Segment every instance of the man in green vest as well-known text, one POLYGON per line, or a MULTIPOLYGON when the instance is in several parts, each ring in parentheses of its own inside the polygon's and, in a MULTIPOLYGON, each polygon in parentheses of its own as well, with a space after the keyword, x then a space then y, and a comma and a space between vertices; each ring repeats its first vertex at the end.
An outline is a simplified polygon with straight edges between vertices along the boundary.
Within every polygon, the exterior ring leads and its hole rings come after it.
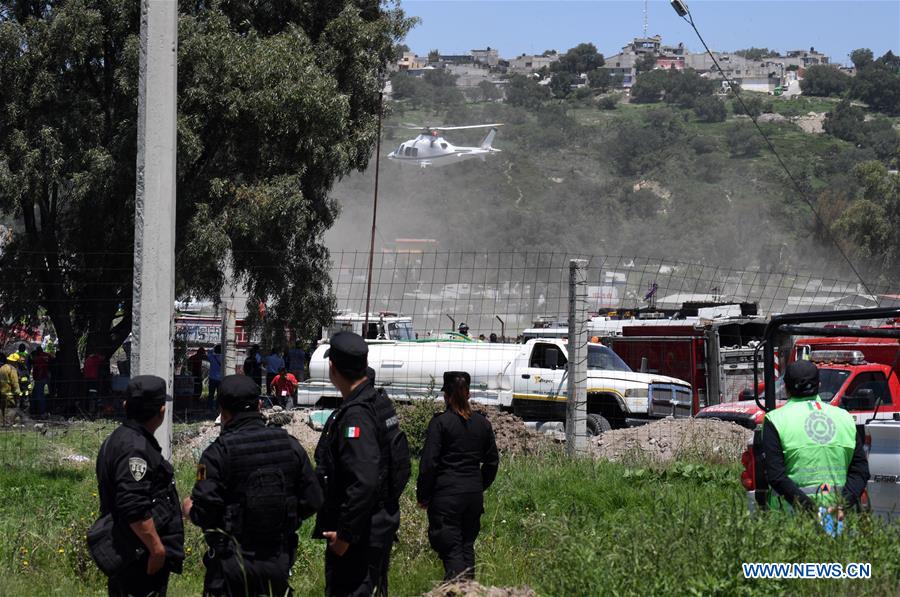
POLYGON ((842 507, 856 505, 870 475, 861 437, 857 435, 855 418, 844 410, 821 401, 819 394, 819 371, 810 361, 802 360, 789 364, 784 377, 785 388, 789 399, 785 405, 766 414, 763 429, 763 444, 767 479, 770 486, 769 505, 771 509, 786 510, 793 508, 813 510, 819 506, 838 510, 838 519, 842 518, 842 507))

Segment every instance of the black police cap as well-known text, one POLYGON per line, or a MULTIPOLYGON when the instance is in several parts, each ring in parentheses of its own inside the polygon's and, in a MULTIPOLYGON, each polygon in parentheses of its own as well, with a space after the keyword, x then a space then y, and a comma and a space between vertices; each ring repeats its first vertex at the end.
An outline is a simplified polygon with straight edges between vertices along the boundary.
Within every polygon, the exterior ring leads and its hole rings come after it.
POLYGON ((471 380, 470 373, 463 371, 448 371, 443 373, 443 385, 440 391, 445 392, 453 389, 453 386, 460 377, 465 383, 467 388, 470 384, 471 380))
POLYGON ((233 374, 224 377, 218 389, 218 397, 221 407, 232 412, 243 412, 257 409, 260 393, 260 388, 249 376, 238 374, 233 374))
POLYGON ((132 378, 129 382, 127 388, 127 400, 133 402, 140 402, 149 408, 162 406, 166 402, 167 394, 167 389, 165 380, 157 376, 151 375, 142 375, 132 378))
POLYGON ((817 395, 819 388, 819 371, 815 364, 806 360, 800 360, 790 364, 786 370, 784 378, 785 388, 789 396, 802 397, 807 397, 817 395))
POLYGON ((357 371, 364 371, 367 366, 368 345, 360 335, 350 332, 338 332, 332 336, 329 342, 329 347, 323 356, 334 362, 337 367, 344 369, 351 369, 357 371))

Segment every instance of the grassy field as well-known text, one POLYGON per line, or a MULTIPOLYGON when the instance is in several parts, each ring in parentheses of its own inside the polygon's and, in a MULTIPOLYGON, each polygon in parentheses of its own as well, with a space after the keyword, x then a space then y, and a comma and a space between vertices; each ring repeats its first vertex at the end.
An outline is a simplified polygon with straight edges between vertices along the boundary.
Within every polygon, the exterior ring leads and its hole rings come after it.
MULTIPOLYGON (((718 594, 896 594, 900 569, 895 547, 900 543, 900 524, 890 528, 864 516, 848 520, 849 531, 835 540, 823 535, 811 520, 774 515, 748 516, 736 466, 679 463, 662 471, 584 460, 570 461, 555 453, 539 458, 503 459, 496 484, 487 494, 482 533, 477 544, 479 582, 487 585, 532 587, 542 595, 649 594, 689 593, 718 594), (741 562, 871 562, 874 577, 868 580, 744 581, 741 562)), ((50 438, 32 433, 0 432, 0 578, 0 595, 103 595, 104 581, 89 558, 83 542, 85 530, 96 515, 97 503, 93 461, 77 464, 59 458, 76 450, 93 458, 97 443, 111 427, 94 423, 82 431, 50 438)), ((403 525, 394 551, 390 582, 394 595, 417 595, 431 589, 442 574, 440 564, 427 544, 425 515, 413 506, 411 487, 405 496, 403 525)), ((299 595, 323 593, 322 542, 309 539, 309 521, 303 526, 293 585, 299 595)), ((198 595, 202 582, 202 539, 196 528, 188 526, 185 573, 172 579, 170 595, 198 595)), ((193 481, 193 461, 177 462, 179 492, 185 496, 193 481)))

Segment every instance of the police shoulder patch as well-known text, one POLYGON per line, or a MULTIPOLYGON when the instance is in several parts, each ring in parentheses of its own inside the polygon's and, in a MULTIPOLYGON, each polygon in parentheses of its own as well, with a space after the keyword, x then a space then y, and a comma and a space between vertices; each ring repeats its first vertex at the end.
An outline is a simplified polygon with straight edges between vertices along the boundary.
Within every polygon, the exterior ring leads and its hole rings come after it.
POLYGON ((141 481, 145 476, 147 469, 147 461, 138 457, 131 457, 129 460, 129 469, 135 481, 141 481))

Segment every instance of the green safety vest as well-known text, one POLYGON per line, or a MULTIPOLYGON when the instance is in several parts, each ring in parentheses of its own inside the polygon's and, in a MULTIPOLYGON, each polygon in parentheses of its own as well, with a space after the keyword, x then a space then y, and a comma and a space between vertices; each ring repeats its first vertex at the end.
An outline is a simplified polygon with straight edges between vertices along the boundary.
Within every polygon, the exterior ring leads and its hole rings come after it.
MULTIPOLYGON (((822 402, 818 395, 810 398, 790 398, 784 406, 766 414, 766 419, 777 429, 783 450, 787 475, 819 505, 824 506, 836 504, 840 496, 835 486, 843 486, 856 444, 856 421, 847 411, 822 402), (830 491, 826 494, 816 490, 823 484, 828 484, 830 491)), ((770 489, 769 496, 770 509, 788 509, 787 501, 770 489)))

